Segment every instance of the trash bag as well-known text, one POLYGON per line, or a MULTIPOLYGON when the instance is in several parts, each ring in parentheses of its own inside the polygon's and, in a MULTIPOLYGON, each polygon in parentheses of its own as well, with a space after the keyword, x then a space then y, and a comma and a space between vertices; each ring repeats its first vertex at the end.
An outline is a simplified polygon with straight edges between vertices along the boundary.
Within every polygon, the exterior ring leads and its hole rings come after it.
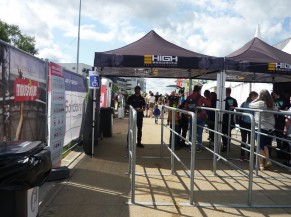
POLYGON ((49 147, 44 143, 40 141, 31 142, 29 141, 19 141, 15 142, 10 142, 0 143, 0 190, 26 190, 37 186, 41 186, 50 172, 52 167, 51 158, 51 153, 49 147))

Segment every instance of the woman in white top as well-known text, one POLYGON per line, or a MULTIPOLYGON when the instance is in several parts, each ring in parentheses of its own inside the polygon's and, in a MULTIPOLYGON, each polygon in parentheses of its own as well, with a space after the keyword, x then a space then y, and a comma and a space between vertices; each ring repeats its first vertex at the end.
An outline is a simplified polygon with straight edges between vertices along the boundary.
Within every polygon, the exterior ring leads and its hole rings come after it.
MULTIPOLYGON (((258 98, 253 101, 249 104, 249 107, 254 109, 271 110, 275 110, 275 105, 271 96, 268 90, 262 90, 260 93, 258 98)), ((274 114, 265 112, 261 112, 261 120, 260 124, 261 128, 261 133, 269 135, 273 135, 275 122, 274 114)), ((272 139, 274 138, 265 135, 259 134, 260 138, 260 144, 258 144, 259 148, 259 153, 264 156, 264 157, 269 158, 269 150, 268 146, 272 146, 272 139)), ((271 161, 267 160, 266 161, 264 165, 264 158, 260 157, 259 159, 259 163, 260 169, 261 171, 271 166, 272 165, 271 161)), ((255 120, 256 124, 258 124, 259 118, 259 112, 255 112, 255 120)))
POLYGON ((149 98, 148 97, 149 107, 149 117, 152 118, 153 116, 153 111, 155 104, 155 97, 151 91, 149 98))

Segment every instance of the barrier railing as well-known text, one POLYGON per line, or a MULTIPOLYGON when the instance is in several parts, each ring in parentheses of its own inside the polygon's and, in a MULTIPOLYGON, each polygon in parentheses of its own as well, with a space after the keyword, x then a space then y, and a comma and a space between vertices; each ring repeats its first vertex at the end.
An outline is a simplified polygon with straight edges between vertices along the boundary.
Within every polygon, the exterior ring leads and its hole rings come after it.
MULTIPOLYGON (((286 139, 285 138, 267 134, 261 132, 261 121, 262 113, 266 113, 271 115, 284 116, 291 116, 291 112, 283 111, 262 110, 257 109, 241 108, 236 108, 236 110, 241 111, 255 112, 258 113, 258 122, 256 132, 257 135, 263 135, 271 138, 274 140, 289 143, 289 147, 290 145, 290 140, 286 139)), ((281 167, 286 169, 290 169, 289 167, 279 162, 265 156, 259 154, 259 148, 257 148, 256 150, 255 173, 257 177, 258 175, 258 171, 259 165, 258 161, 259 157, 261 157, 272 162, 273 163, 281 167)), ((285 151, 278 147, 276 147, 276 151, 284 153, 290 156, 290 152, 285 151)), ((257 136, 257 144, 260 144, 260 136, 257 136)), ((247 129, 243 129, 247 131, 249 130, 247 129)), ((241 129, 240 125, 239 128, 240 129, 241 129)), ((276 129, 274 130, 279 130, 277 129, 276 129)), ((271 147, 270 147, 268 148, 273 148, 271 147)))
POLYGON ((135 109, 131 106, 130 107, 129 114, 128 133, 127 137, 128 143, 128 148, 129 164, 128 173, 130 174, 131 178, 131 203, 135 203, 135 182, 136 158, 136 129, 137 117, 137 113, 135 109))
MULTIPOLYGON (((190 178, 189 195, 189 205, 201 206, 194 204, 194 192, 195 174, 196 150, 197 128, 201 127, 209 131, 214 133, 214 145, 213 149, 203 146, 205 149, 213 155, 213 161, 212 170, 214 176, 223 177, 217 174, 217 161, 222 160, 235 169, 243 176, 247 178, 248 182, 247 191, 247 198, 246 205, 240 204, 226 204, 221 206, 241 207, 243 206, 250 207, 254 207, 253 200, 253 191, 254 175, 258 178, 258 157, 262 157, 259 153, 258 147, 255 153, 255 134, 262 134, 260 131, 260 126, 256 131, 254 117, 251 113, 237 112, 241 109, 239 108, 235 111, 222 110, 204 107, 197 107, 197 109, 202 109, 214 112, 215 114, 215 118, 214 129, 211 129, 205 126, 201 126, 197 125, 197 112, 195 113, 179 109, 166 106, 163 105, 161 115, 161 135, 160 154, 160 158, 164 158, 164 148, 165 146, 170 153, 171 175, 179 175, 175 170, 175 160, 180 163, 185 170, 186 175, 190 178), (249 130, 251 134, 250 138, 250 142, 243 142, 248 147, 244 150, 250 153, 250 157, 248 167, 248 173, 232 162, 229 158, 229 152, 228 150, 225 157, 221 155, 220 142, 221 137, 226 137, 230 146, 233 140, 237 142, 242 143, 242 141, 236 139, 231 136, 231 134, 226 135, 221 132, 221 125, 224 124, 220 121, 223 114, 229 114, 228 125, 229 127, 228 132, 230 133, 231 127, 231 116, 237 115, 250 118, 251 128, 249 130), (176 119, 176 113, 188 115, 192 120, 192 138, 187 139, 175 131, 176 119), (175 152, 175 136, 177 136, 191 145, 190 163, 190 167, 187 167, 183 161, 175 152), (171 111, 172 122, 170 126, 164 125, 165 116, 164 110, 171 111), (168 147, 168 143, 164 141, 164 129, 169 129, 171 136, 170 147, 168 147), (254 171, 254 165, 256 166, 254 171)), ((133 179, 135 179, 135 160, 131 159, 129 163, 133 164, 130 166, 131 170, 130 171, 132 179, 131 186, 131 203, 136 203, 134 195, 135 193, 135 183, 133 179)), ((130 158, 135 158, 135 138, 134 129, 136 130, 136 121, 134 125, 130 125, 129 129, 132 131, 130 141, 131 139, 130 146, 134 146, 134 147, 129 148, 132 153, 130 158)), ((291 115, 291 112, 281 112, 261 110, 247 109, 243 108, 242 110, 247 110, 259 112, 259 116, 264 112, 283 115, 291 115)), ((152 202, 137 202, 140 204, 149 205, 158 204, 158 202, 150 203, 152 202)), ((278 205, 273 206, 274 207, 291 207, 291 205, 284 206, 278 205)), ((285 168, 289 168, 279 163, 275 163, 285 168)), ((259 136, 256 141, 259 145, 259 136)), ((242 129, 239 125, 237 129, 242 129)), ((281 139, 285 142, 289 140, 281 139)), ((272 135, 273 139, 276 137, 272 135)), ((266 207, 272 207, 267 205, 266 205, 266 207)), ((213 207, 213 204, 209 205, 213 207)), ((257 206, 261 208, 261 205, 257 206)))

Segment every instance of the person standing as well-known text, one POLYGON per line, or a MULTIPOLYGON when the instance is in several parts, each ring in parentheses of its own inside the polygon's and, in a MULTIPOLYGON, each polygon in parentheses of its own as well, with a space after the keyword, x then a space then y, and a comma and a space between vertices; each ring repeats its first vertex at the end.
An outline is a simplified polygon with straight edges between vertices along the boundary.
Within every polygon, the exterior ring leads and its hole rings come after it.
POLYGON ((156 95, 154 96, 155 98, 155 104, 159 103, 158 102, 158 100, 161 95, 161 94, 158 93, 160 92, 156 92, 156 95))
POLYGON ((152 118, 153 116, 153 112, 155 105, 155 97, 151 91, 149 98, 148 97, 149 107, 149 117, 152 118))
POLYGON ((146 102, 146 117, 149 117, 149 104, 150 103, 146 102))
MULTIPOLYGON (((225 135, 229 137, 231 136, 231 130, 234 129, 235 124, 234 120, 233 115, 227 113, 223 115, 223 118, 222 133, 225 135), (229 125, 229 114, 230 116, 231 120, 230 122, 230 126, 229 125), (229 132, 229 127, 230 129, 230 131, 229 132)), ((237 101, 235 98, 231 97, 231 88, 230 87, 226 88, 226 93, 225 106, 225 110, 235 111, 234 110, 234 108, 239 106, 238 105, 237 101)), ((222 136, 223 145, 221 151, 221 152, 225 152, 227 149, 228 138, 224 136, 222 136)))
MULTIPOLYGON (((188 129, 188 116, 186 114, 182 113, 181 114, 181 118, 179 120, 179 124, 182 138, 186 138, 188 129)), ((181 147, 186 147, 185 140, 180 138, 179 145, 181 147)), ((182 104, 177 108, 181 109, 185 109, 184 108, 186 101, 185 99, 182 104)))
MULTIPOLYGON (((246 152, 245 149, 249 149, 249 146, 244 143, 248 142, 249 145, 250 143, 251 131, 251 121, 250 117, 246 116, 240 116, 240 123, 239 121, 241 136, 242 141, 241 146, 241 150, 240 161, 248 160, 249 158, 249 153, 246 152)), ((249 106, 250 102, 251 102, 258 97, 258 93, 254 91, 251 91, 249 95, 245 102, 242 103, 240 107, 243 108, 249 108, 249 106)), ((255 114, 251 111, 248 111, 240 110, 240 112, 249 113, 253 115, 255 114)))
POLYGON ((118 92, 117 100, 118 104, 118 108, 122 108, 123 106, 124 96, 120 93, 122 92, 118 92))
MULTIPOLYGON (((201 107, 202 106, 211 107, 211 103, 210 98, 206 98, 201 95, 201 87, 195 84, 194 88, 193 93, 187 97, 186 102, 184 108, 186 110, 195 112, 197 106, 201 107)), ((197 114, 197 140, 198 144, 196 148, 196 152, 200 152, 202 147, 202 138, 203 128, 206 122, 207 116, 206 111, 202 109, 198 109, 197 114)), ((189 121, 189 138, 192 139, 192 118, 190 118, 189 121)))
POLYGON ((158 119, 161 113, 159 108, 157 103, 155 106, 155 108, 153 113, 155 118, 155 123, 158 124, 158 119))
POLYGON ((143 113, 145 109, 145 102, 144 97, 141 96, 141 88, 140 86, 136 86, 134 89, 135 93, 129 97, 127 103, 133 107, 136 110, 137 114, 137 147, 145 148, 143 144, 141 144, 142 134, 143 118, 144 114, 143 113))
MULTIPOLYGON (((269 145, 271 148, 273 138, 267 135, 272 135, 274 134, 275 119, 274 114, 265 112, 261 112, 261 119, 260 126, 261 128, 260 133, 264 133, 263 134, 259 134, 260 138, 260 144, 258 144, 259 148, 259 154, 265 157, 259 157, 259 166, 261 171, 262 171, 266 168, 270 167, 272 164, 270 160, 268 159, 269 157, 269 145), (264 158, 267 158, 265 164, 264 163, 264 158)), ((259 97, 253 101, 249 104, 249 107, 254 109, 269 110, 275 110, 275 105, 270 93, 266 90, 265 89, 260 91, 259 97)), ((258 126, 259 123, 259 112, 255 112, 255 121, 258 126)))
MULTIPOLYGON (((277 156, 280 160, 284 155, 284 152, 282 152, 283 142, 281 139, 284 137, 283 132, 284 134, 285 120, 285 116, 283 115, 276 114, 275 117, 275 134, 277 138, 276 140, 277 144, 277 156)), ((286 111, 289 109, 289 105, 288 101, 284 99, 281 95, 281 94, 274 92, 272 92, 271 96, 273 96, 273 98, 277 111, 286 111)))
MULTIPOLYGON (((176 96, 176 92, 174 90, 173 92, 172 90, 171 95, 170 94, 167 98, 167 105, 170 107, 177 108, 177 107, 179 103, 179 98, 180 97, 176 96)), ((171 124, 170 120, 172 115, 172 111, 170 109, 168 112, 167 125, 171 124)))

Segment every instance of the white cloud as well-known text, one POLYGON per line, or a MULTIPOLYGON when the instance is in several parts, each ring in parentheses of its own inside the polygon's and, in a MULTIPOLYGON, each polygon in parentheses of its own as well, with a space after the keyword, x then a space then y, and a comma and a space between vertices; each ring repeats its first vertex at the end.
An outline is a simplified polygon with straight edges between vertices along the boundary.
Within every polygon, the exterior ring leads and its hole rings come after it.
MULTIPOLYGON (((80 57, 83 63, 92 64, 95 51, 103 51, 115 49, 124 46, 137 40, 153 29, 167 40, 189 50, 209 55, 224 56, 239 48, 254 37, 257 24, 260 24, 262 39, 271 44, 277 43, 290 36, 291 25, 290 16, 291 1, 287 0, 255 0, 180 0, 176 1, 160 0, 126 0, 122 1, 110 0, 82 0, 81 38, 80 57)), ((11 24, 16 24, 26 34, 35 36, 40 57, 65 62, 75 62, 78 26, 79 0, 53 0, 49 1, 35 0, 1 0, 0 5, 1 20, 11 24)), ((161 87, 151 86, 156 91, 166 85, 161 83, 161 87)))
POLYGON ((156 92, 160 92, 158 93, 161 94, 165 95, 166 93, 170 94, 172 91, 177 90, 173 87, 166 87, 169 85, 175 85, 176 83, 175 84, 176 79, 160 79, 162 78, 157 79, 151 78, 147 78, 146 80, 147 88, 146 86, 147 92, 151 91, 155 94, 156 92))

